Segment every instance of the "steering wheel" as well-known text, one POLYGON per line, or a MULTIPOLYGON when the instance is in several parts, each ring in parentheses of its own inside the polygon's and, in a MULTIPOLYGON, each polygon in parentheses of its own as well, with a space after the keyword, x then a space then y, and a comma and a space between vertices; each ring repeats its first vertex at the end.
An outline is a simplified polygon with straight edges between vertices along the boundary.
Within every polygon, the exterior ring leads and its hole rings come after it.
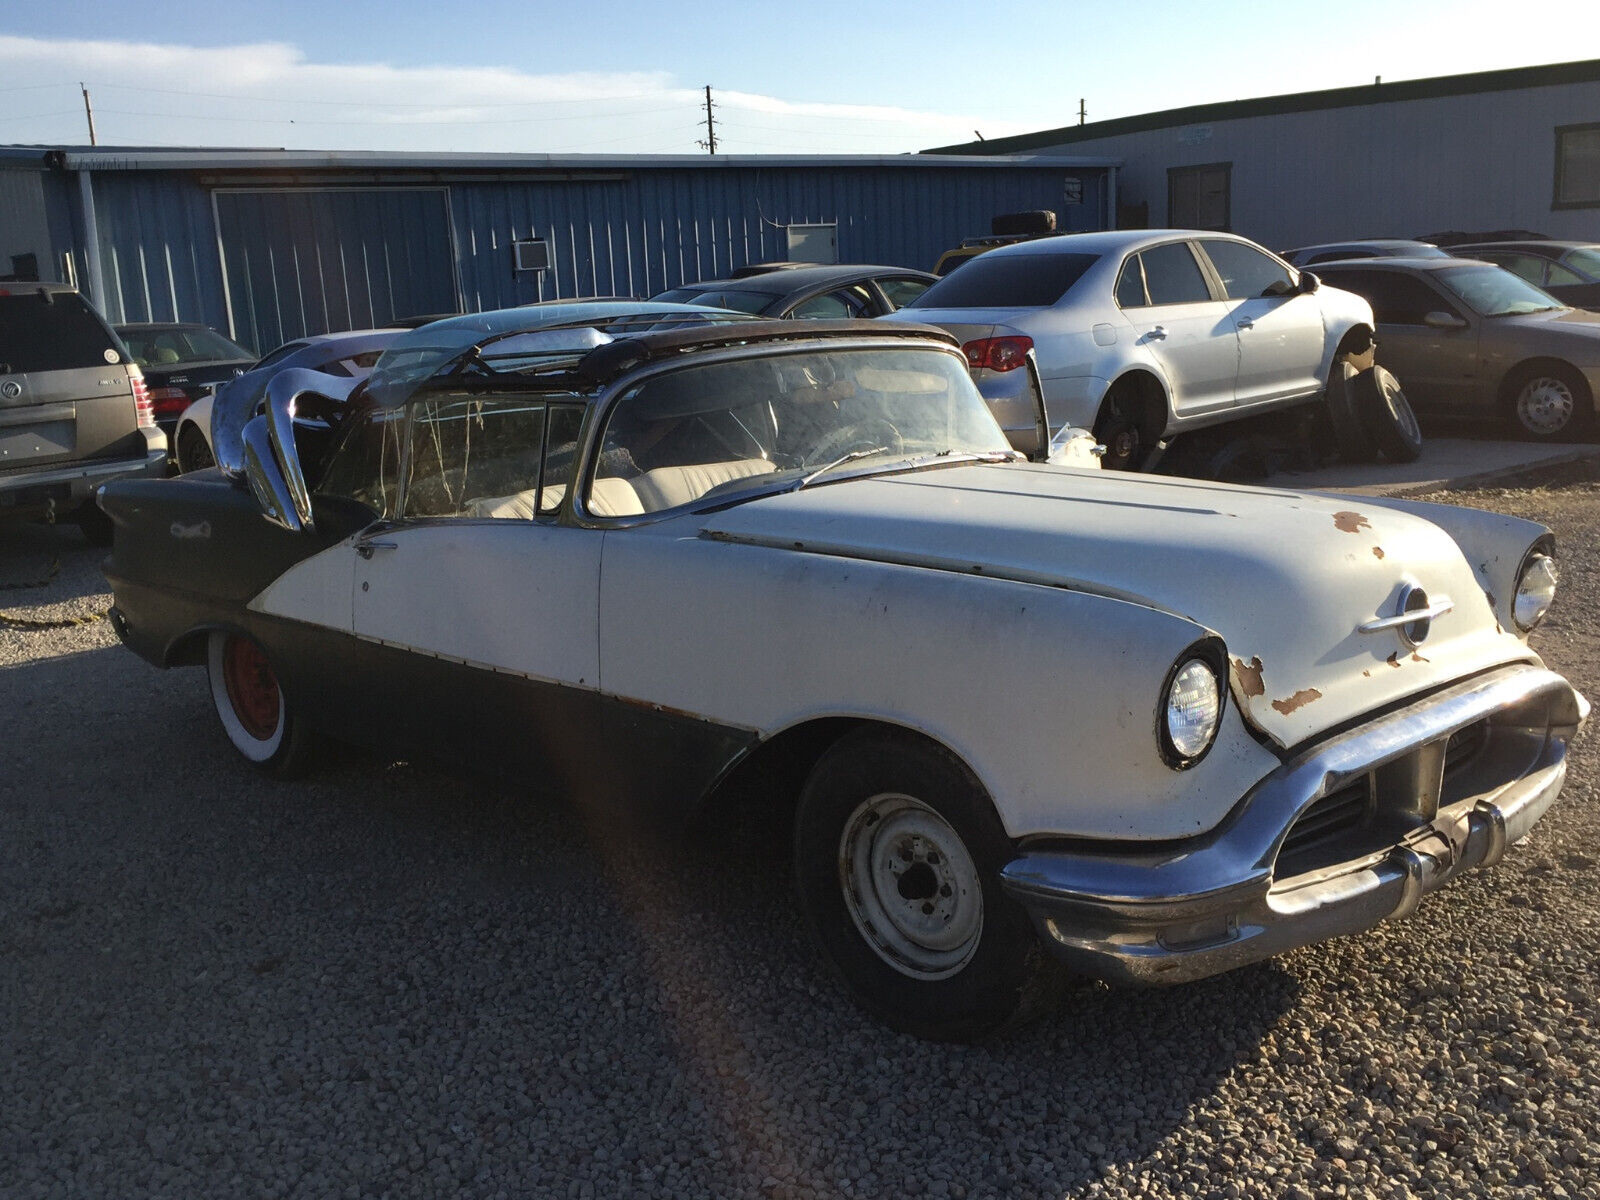
POLYGON ((832 430, 806 453, 800 465, 805 469, 825 465, 854 452, 884 449, 895 452, 903 451, 904 441, 900 432, 893 423, 882 417, 869 417, 832 430))

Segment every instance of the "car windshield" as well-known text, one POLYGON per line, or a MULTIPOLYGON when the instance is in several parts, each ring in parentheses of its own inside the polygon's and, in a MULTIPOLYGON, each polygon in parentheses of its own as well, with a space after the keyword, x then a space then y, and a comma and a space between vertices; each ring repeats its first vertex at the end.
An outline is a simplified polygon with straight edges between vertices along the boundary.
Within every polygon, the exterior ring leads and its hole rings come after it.
POLYGON ((909 304, 906 310, 1023 307, 1050 307, 1060 300, 1100 256, 1083 253, 1030 251, 1024 253, 1006 254, 990 252, 971 259, 958 271, 950 272, 909 304))
POLYGON ((800 487, 835 470, 840 476, 905 467, 909 460, 972 455, 1015 457, 959 356, 942 351, 908 347, 889 349, 818 349, 756 356, 690 366, 651 377, 622 395, 609 414, 595 470, 589 509, 601 514, 648 513, 691 503, 709 495, 800 487))
POLYGON ((1498 317, 1561 309, 1565 306, 1545 292, 1503 268, 1486 266, 1469 266, 1437 272, 1438 278, 1461 298, 1474 312, 1486 317, 1498 317))
POLYGON ((1573 249, 1560 259, 1562 264, 1584 275, 1591 281, 1600 281, 1600 247, 1579 247, 1573 249))

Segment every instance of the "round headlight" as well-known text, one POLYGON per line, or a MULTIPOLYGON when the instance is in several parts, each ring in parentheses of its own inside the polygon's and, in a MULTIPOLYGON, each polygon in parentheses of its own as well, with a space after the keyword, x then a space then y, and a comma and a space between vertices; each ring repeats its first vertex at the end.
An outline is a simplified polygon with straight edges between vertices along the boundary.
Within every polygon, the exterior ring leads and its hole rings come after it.
POLYGON ((1553 559, 1545 553, 1537 553, 1530 556, 1524 565, 1518 581, 1513 604, 1513 617, 1518 627, 1524 632, 1532 631, 1542 620, 1551 606, 1558 581, 1558 574, 1553 559))
POLYGON ((1222 710, 1222 693, 1216 673, 1209 663, 1199 658, 1189 658, 1173 672, 1164 700, 1162 714, 1164 741, 1163 752, 1170 765, 1181 768, 1192 765, 1208 750, 1219 726, 1222 710))

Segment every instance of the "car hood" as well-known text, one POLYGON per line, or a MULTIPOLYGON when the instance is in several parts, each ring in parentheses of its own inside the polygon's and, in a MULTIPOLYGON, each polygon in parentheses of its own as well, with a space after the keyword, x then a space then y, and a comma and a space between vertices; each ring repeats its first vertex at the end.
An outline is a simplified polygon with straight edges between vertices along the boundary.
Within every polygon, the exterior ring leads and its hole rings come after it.
MULTIPOLYGON (((850 480, 763 498, 703 518, 703 536, 725 541, 877 560, 1086 591, 1171 612, 1223 637, 1232 662, 1231 692, 1247 720, 1274 743, 1287 748, 1385 705, 1510 661, 1538 661, 1522 641, 1501 629, 1481 585, 1453 539, 1423 518, 1341 497, 1024 464, 964 466, 850 480), (1363 634, 1360 625, 1395 615, 1406 584, 1455 603, 1414 649, 1392 629, 1363 634)), ((1043 647, 1018 647, 1018 653, 1049 652, 1043 647)), ((1066 631, 1057 652, 1071 653, 1066 631)))
POLYGON ((1600 313, 1580 308, 1484 318, 1485 326, 1503 333, 1516 329, 1518 338, 1532 338, 1545 345, 1562 347, 1562 353, 1577 357, 1579 366, 1600 365, 1600 313))

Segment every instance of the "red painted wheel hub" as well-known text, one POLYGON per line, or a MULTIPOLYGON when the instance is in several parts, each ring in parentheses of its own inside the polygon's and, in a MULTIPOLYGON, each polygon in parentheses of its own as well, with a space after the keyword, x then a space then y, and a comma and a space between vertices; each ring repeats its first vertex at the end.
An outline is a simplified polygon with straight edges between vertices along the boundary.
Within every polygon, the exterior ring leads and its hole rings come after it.
POLYGON ((277 731, 280 717, 280 692, 275 676, 261 648, 254 642, 240 636, 230 636, 224 648, 223 663, 226 688, 235 714, 245 731, 258 740, 267 740, 277 731))

